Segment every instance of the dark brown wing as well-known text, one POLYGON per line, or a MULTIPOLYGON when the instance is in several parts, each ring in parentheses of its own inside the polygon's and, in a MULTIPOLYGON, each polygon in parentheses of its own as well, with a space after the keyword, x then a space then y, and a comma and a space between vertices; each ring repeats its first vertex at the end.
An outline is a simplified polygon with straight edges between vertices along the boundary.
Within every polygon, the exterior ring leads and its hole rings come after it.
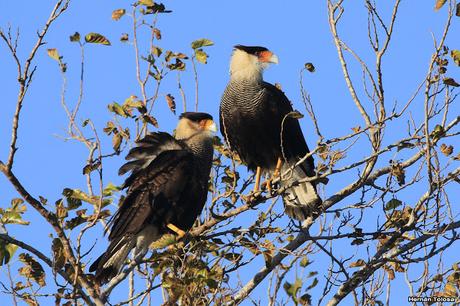
POLYGON ((185 188, 193 177, 193 157, 192 153, 186 150, 169 150, 161 153, 146 167, 139 170, 128 178, 126 187, 128 188, 127 195, 111 222, 111 232, 109 236, 109 240, 113 240, 123 236, 138 233, 146 223, 162 225, 163 219, 174 213, 174 208, 179 200, 185 188))
MULTIPOLYGON (((268 115, 273 118, 275 118, 275 124, 267 124, 268 130, 268 134, 278 139, 279 148, 278 152, 283 153, 288 160, 299 160, 309 152, 309 150, 300 126, 298 119, 290 117, 286 117, 286 115, 293 111, 291 103, 282 91, 270 83, 265 82, 263 83, 264 91, 264 98, 267 102, 267 115, 265 120, 269 120, 268 115), (282 145, 283 150, 281 150, 280 136, 282 131, 283 140, 282 145), (283 123, 283 118, 285 119, 283 123)), ((308 176, 314 176, 314 161, 313 157, 309 157, 303 165, 302 165, 308 176)))

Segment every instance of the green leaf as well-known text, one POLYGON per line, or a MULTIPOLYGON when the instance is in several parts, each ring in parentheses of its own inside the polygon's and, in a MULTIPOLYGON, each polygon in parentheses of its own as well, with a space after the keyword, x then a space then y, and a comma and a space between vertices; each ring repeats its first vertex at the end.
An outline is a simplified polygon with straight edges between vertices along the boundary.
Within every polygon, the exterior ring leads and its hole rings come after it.
POLYGON ((114 185, 113 183, 109 182, 103 190, 103 195, 106 196, 112 196, 114 192, 117 192, 121 190, 120 187, 114 185))
POLYGON ((305 289, 308 290, 309 290, 315 287, 318 283, 318 279, 316 278, 315 277, 311 285, 310 285, 305 289))
POLYGON ((75 32, 74 34, 69 37, 70 41, 73 42, 80 42, 80 36, 79 32, 75 32))
POLYGON ((196 49, 208 46, 211 46, 215 44, 210 40, 203 38, 204 39, 199 39, 192 42, 191 45, 192 49, 196 49))
POLYGON ((109 40, 105 37, 102 35, 98 33, 92 33, 94 32, 87 34, 85 37, 85 41, 88 43, 100 44, 105 45, 111 45, 109 40))
POLYGON ((301 259, 300 264, 301 267, 305 267, 307 266, 311 263, 308 258, 309 257, 305 256, 301 259))
POLYGON ((84 175, 88 174, 96 170, 100 167, 101 163, 98 161, 99 162, 94 162, 90 164, 85 165, 82 172, 83 172, 83 176, 84 175))
POLYGON ((114 102, 108 105, 109 112, 110 111, 116 114, 126 118, 129 117, 131 117, 129 113, 119 104, 116 102, 114 102))
POLYGON ((25 205, 24 204, 24 200, 20 198, 15 198, 11 200, 11 207, 8 208, 4 210, 5 209, 0 209, 0 213, 1 217, 0 222, 3 224, 11 224, 28 225, 31 223, 22 219, 22 214, 27 210, 27 206, 25 205))
POLYGON ((443 126, 442 126, 438 124, 438 125, 435 126, 433 131, 430 134, 430 135, 434 140, 438 140, 440 137, 444 136, 445 132, 443 126))
POLYGON ((11 224, 28 225, 31 223, 22 219, 22 215, 19 213, 12 211, 7 211, 5 212, 4 212, 1 219, 1 223, 4 224, 11 224))
POLYGON ((126 107, 129 108, 135 108, 139 110, 144 109, 145 109, 144 103, 136 98, 138 97, 134 95, 132 95, 126 99, 123 104, 123 108, 126 109, 126 107))
POLYGON ((384 209, 386 211, 392 210, 402 205, 402 202, 399 200, 394 198, 387 202, 384 209))
MULTIPOLYGON (((91 204, 95 205, 99 204, 99 199, 101 199, 97 196, 90 196, 84 192, 78 189, 64 188, 63 192, 62 193, 66 198, 67 199, 72 198, 72 199, 84 201, 91 204)), ((68 209, 74 209, 78 207, 76 207, 68 207, 68 209)))
POLYGON ((153 249, 160 249, 176 243, 177 242, 176 237, 176 235, 172 234, 165 234, 160 237, 160 238, 153 242, 150 246, 153 249))
POLYGON ((195 51, 195 57, 200 63, 204 64, 208 63, 207 62, 208 55, 205 52, 200 49, 199 49, 195 51))
POLYGON ((16 251, 18 247, 17 245, 6 243, 6 241, 0 239, 0 266, 1 266, 8 263, 11 259, 16 251))
POLYGON ((292 284, 286 281, 283 286, 287 294, 294 302, 296 304, 298 303, 298 299, 297 296, 298 292, 301 288, 303 284, 301 279, 297 277, 294 283, 295 284, 292 284))

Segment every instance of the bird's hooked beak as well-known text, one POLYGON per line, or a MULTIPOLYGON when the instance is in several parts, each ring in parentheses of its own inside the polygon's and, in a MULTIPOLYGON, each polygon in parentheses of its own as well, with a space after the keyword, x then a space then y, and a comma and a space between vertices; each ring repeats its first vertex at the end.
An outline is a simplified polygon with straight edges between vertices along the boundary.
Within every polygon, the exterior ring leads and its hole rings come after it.
POLYGON ((205 119, 207 120, 202 120, 200 123, 200 125, 204 131, 205 130, 212 132, 217 132, 217 127, 216 123, 213 120, 209 119, 205 119))
POLYGON ((260 52, 258 56, 259 61, 263 63, 269 63, 278 64, 278 59, 277 55, 270 51, 262 51, 264 52, 260 52))

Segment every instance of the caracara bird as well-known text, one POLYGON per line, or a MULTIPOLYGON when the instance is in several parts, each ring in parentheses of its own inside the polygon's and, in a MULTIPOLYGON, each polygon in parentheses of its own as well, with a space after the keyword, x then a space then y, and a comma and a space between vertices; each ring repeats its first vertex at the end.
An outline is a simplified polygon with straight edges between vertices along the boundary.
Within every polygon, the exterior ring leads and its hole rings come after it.
MULTIPOLYGON (((247 165, 249 169, 256 172, 256 182, 254 190, 258 191, 261 173, 284 173, 293 166, 309 152, 308 148, 297 119, 291 116, 293 109, 290 102, 283 92, 273 85, 263 80, 263 71, 271 63, 278 63, 278 57, 265 47, 236 45, 234 49, 230 64, 230 80, 221 99, 220 112, 220 126, 221 132, 230 149, 238 154, 243 163, 247 165)), ((316 191, 316 184, 312 182, 294 183, 299 180, 315 175, 314 161, 311 156, 280 179, 281 186, 293 186, 284 192, 283 197, 286 212, 289 216, 298 220, 305 220, 321 204, 321 200, 316 191)))
POLYGON ((175 137, 163 132, 149 134, 139 141, 126 157, 129 161, 119 169, 119 174, 131 173, 122 186, 127 189, 127 194, 110 223, 109 248, 91 265, 89 272, 95 272, 96 280, 100 283, 105 283, 120 272, 124 262, 131 250, 135 249, 134 257, 139 258, 145 255, 150 244, 159 239, 165 234, 174 234, 181 237, 190 229, 202 210, 206 201, 208 189, 208 184, 213 155, 212 137, 217 125, 212 121, 212 116, 206 113, 186 112, 181 115, 175 131, 175 137))

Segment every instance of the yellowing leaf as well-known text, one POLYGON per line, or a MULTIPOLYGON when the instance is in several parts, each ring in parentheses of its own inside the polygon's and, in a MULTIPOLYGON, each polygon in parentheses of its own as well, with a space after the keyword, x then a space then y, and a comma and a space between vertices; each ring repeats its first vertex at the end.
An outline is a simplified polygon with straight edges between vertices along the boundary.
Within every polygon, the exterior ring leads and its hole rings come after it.
POLYGON ((304 115, 298 111, 297 110, 289 112, 286 116, 286 118, 288 117, 296 119, 300 119, 304 117, 304 115))
POLYGON ((456 288, 455 288, 454 284, 450 283, 447 283, 444 289, 444 292, 446 296, 451 297, 455 297, 457 292, 456 288))
POLYGON ((405 171, 403 167, 402 167, 400 163, 395 163, 391 165, 391 174, 396 177, 397 180, 399 185, 401 186, 401 185, 405 184, 405 171))
POLYGON ((153 28, 153 32, 155 36, 155 37, 157 40, 161 40, 162 37, 161 32, 159 29, 155 28, 154 30, 153 28))
POLYGON ((58 52, 57 49, 53 48, 49 49, 47 49, 48 56, 49 56, 53 59, 57 61, 60 61, 60 57, 58 52))
POLYGON ((169 109, 175 114, 176 112, 176 105, 174 97, 170 94, 168 94, 166 95, 166 99, 169 109))
POLYGON ((123 33, 121 37, 120 36, 120 41, 123 42, 127 42, 129 39, 129 35, 127 33, 123 33))
POLYGON ((151 124, 157 128, 159 127, 157 119, 150 115, 146 114, 145 113, 142 117, 142 121, 143 119, 144 123, 148 123, 151 124))
POLYGON ((459 87, 460 85, 460 84, 456 82, 453 78, 447 77, 449 78, 444 78, 443 83, 446 85, 455 87, 459 87))
POLYGON ((45 278, 45 274, 43 269, 41 265, 32 257, 29 254, 23 253, 19 255, 19 260, 24 263, 23 267, 19 269, 19 273, 25 277, 29 279, 33 279, 38 284, 42 287, 46 285, 45 278))
POLYGON ((154 4, 155 3, 151 0, 139 0, 139 2, 138 3, 142 5, 149 6, 153 6, 154 4))
POLYGON ((306 69, 310 72, 315 72, 315 68, 313 64, 309 62, 304 65, 305 66, 305 70, 306 69))
POLYGON ((386 271, 388 275, 388 279, 390 280, 394 280, 395 278, 395 273, 393 269, 389 268, 390 267, 385 268, 386 266, 384 268, 386 271))
POLYGON ((365 265, 366 264, 364 260, 362 259, 360 259, 356 261, 351 263, 349 266, 351 268, 356 267, 360 267, 365 265))
POLYGON ((454 61, 457 66, 460 66, 460 50, 452 50, 451 53, 451 57, 452 57, 454 61))
POLYGON ((354 239, 351 243, 351 245, 360 245, 364 243, 364 240, 360 238, 356 238, 358 239, 354 239))
POLYGON ((444 5, 447 1, 448 0, 437 0, 435 5, 435 9, 436 11, 443 7, 444 5))
POLYGON ((162 48, 154 46, 153 48, 152 46, 152 54, 156 56, 157 57, 159 57, 162 53, 163 52, 162 48))
POLYGON ((115 135, 114 133, 112 140, 112 144, 114 151, 119 152, 121 143, 122 141, 122 137, 120 133, 116 133, 115 135))
POLYGON ((126 12, 126 10, 124 9, 117 9, 112 12, 112 16, 111 16, 113 20, 118 21, 126 12))
POLYGON ((208 46, 212 46, 214 43, 210 40, 206 39, 202 38, 204 39, 199 39, 192 42, 191 45, 192 49, 196 49, 208 46))
POLYGON ((66 261, 66 258, 64 254, 63 244, 59 238, 54 238, 52 242, 53 265, 53 268, 52 266, 54 272, 61 270, 64 265, 66 261))
POLYGON ((80 40, 80 36, 79 32, 75 32, 74 34, 69 37, 70 41, 73 42, 79 42, 80 40))
POLYGON ((110 45, 110 41, 105 37, 102 35, 98 33, 90 33, 85 36, 85 41, 88 43, 93 43, 97 44, 110 45))
POLYGON ((440 151, 446 156, 448 156, 452 154, 453 150, 453 146, 451 145, 447 146, 446 144, 442 144, 440 147, 440 151))
POLYGON ((195 51, 195 56, 198 61, 204 64, 208 63, 207 62, 208 55, 205 52, 200 49, 195 51))
POLYGON ((353 127, 352 130, 354 133, 357 133, 361 131, 361 127, 359 126, 355 126, 357 127, 353 127))

